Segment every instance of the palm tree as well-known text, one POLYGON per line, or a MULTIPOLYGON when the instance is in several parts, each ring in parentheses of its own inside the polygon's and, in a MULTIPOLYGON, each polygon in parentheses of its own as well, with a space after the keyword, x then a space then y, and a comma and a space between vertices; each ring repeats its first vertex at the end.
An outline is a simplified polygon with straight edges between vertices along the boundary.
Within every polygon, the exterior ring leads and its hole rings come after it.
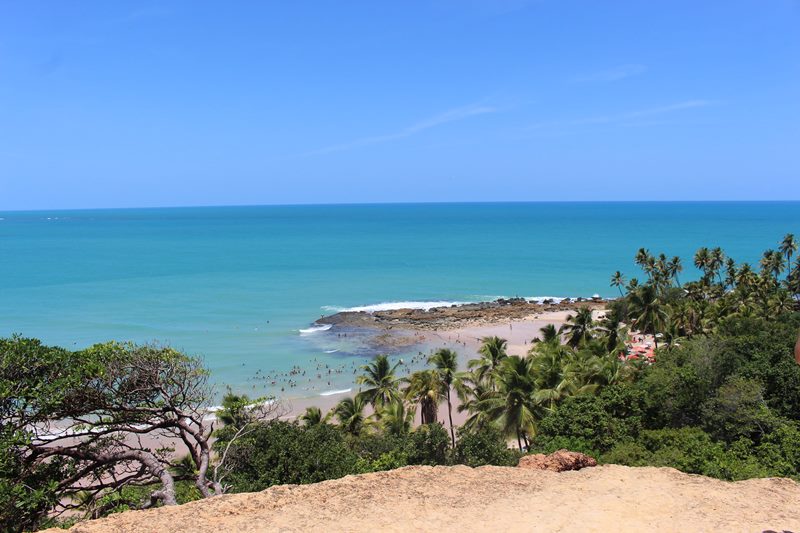
MULTIPOLYGON (((480 402, 497 394, 496 391, 489 387, 486 382, 478 376, 476 371, 462 377, 463 389, 463 396, 460 404, 457 408, 459 412, 467 411, 470 415, 465 422, 463 426, 465 430, 479 429, 491 421, 485 412, 479 408, 480 402)), ((497 375, 495 373, 495 381, 492 382, 492 387, 496 386, 496 379, 497 375)))
POLYGON ((763 254, 760 264, 762 269, 762 273, 769 273, 777 280, 781 273, 785 267, 783 256, 780 252, 773 250, 766 250, 763 254))
POLYGON ((785 235, 782 241, 779 246, 779 250, 782 254, 786 256, 786 261, 787 265, 791 265, 791 260, 792 256, 798 249, 798 243, 795 238, 793 234, 790 233, 785 235))
POLYGON ((683 268, 681 258, 675 255, 668 263, 667 267, 668 269, 669 276, 674 279, 678 287, 681 286, 678 274, 683 271, 683 268))
POLYGON ((308 427, 318 425, 324 423, 323 417, 320 408, 315 406, 307 407, 305 411, 299 418, 308 427))
POLYGON ((726 262, 726 270, 725 287, 733 287, 736 283, 738 272, 736 264, 733 258, 728 258, 726 262))
POLYGON ((404 397, 409 400, 420 406, 421 424, 428 424, 437 422, 437 417, 438 407, 442 400, 442 393, 438 377, 436 372, 432 370, 414 372, 405 381, 409 384, 404 391, 404 397))
POLYGON ((395 371, 401 363, 400 361, 392 367, 386 354, 381 354, 376 356, 373 362, 360 368, 366 372, 355 380, 357 384, 369 386, 357 394, 370 403, 373 407, 376 413, 379 413, 381 407, 388 403, 399 400, 398 378, 395 375, 395 371))
POLYGON ((651 266, 654 261, 654 259, 646 248, 640 248, 637 252, 634 259, 635 264, 642 268, 648 275, 648 277, 651 277, 651 266))
POLYGON ((451 391, 458 378, 457 373, 457 355, 455 351, 443 348, 438 350, 428 358, 428 363, 435 365, 435 371, 439 381, 440 388, 443 392, 447 402, 452 446, 455 447, 455 434, 452 419, 452 410, 451 391))
POLYGON ((567 335, 567 344, 574 348, 584 343, 592 338, 592 334, 594 330, 594 322, 591 309, 587 307, 581 307, 575 315, 568 315, 566 321, 559 330, 559 332, 567 335))
POLYGON ((705 247, 701 247, 701 248, 697 250, 694 256, 693 261, 695 267, 703 271, 705 279, 709 277, 710 255, 709 249, 705 247))
POLYGON ((386 433, 395 436, 407 435, 412 428, 415 414, 414 408, 406 408, 406 405, 401 401, 393 401, 383 406, 380 418, 381 425, 386 433))
POLYGON ((550 344, 560 344, 560 338, 558 332, 553 324, 548 324, 539 329, 542 335, 542 342, 550 344))
POLYGON ((340 401, 334 408, 333 413, 340 425, 346 432, 356 436, 360 434, 367 424, 367 420, 364 414, 364 410, 367 404, 363 396, 356 395, 355 397, 347 397, 340 401))
POLYGON ((622 273, 618 270, 612 274, 611 279, 610 286, 618 288, 620 293, 621 297, 624 297, 624 292, 623 294, 622 288, 625 284, 625 279, 622 273))
POLYGON ((545 345, 532 350, 529 356, 529 369, 535 385, 534 398, 536 402, 545 405, 550 409, 554 408, 558 402, 568 395, 570 385, 566 375, 564 364, 570 350, 562 346, 545 345))
POLYGON ((498 392, 478 402, 477 409, 485 414, 488 419, 499 422, 502 429, 506 435, 515 435, 520 449, 523 449, 522 439, 528 444, 528 435, 532 435, 535 430, 536 421, 541 413, 541 409, 534 398, 535 390, 534 378, 531 369, 531 359, 514 356, 510 356, 503 361, 498 377, 498 392))
POLYGON ((708 268, 712 278, 715 274, 717 276, 721 285, 723 283, 720 272, 725 260, 725 255, 720 247, 716 247, 711 250, 709 257, 708 268))
POLYGON ((507 340, 494 336, 490 337, 483 337, 482 344, 478 351, 481 355, 480 359, 469 360, 468 367, 475 370, 480 380, 487 380, 492 382, 491 389, 495 387, 493 381, 495 371, 503 359, 507 357, 506 347, 507 345, 507 340))
POLYGON ((656 346, 658 345, 657 335, 665 325, 667 316, 665 311, 660 301, 657 293, 652 285, 648 284, 641 287, 631 295, 630 306, 630 312, 633 319, 633 324, 640 332, 648 334, 653 334, 656 346))

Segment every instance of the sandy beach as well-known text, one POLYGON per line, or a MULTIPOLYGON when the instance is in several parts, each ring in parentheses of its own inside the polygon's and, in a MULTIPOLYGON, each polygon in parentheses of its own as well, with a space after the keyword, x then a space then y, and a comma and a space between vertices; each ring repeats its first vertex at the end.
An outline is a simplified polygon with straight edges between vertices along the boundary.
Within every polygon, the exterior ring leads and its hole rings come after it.
POLYGON ((316 484, 275 486, 258 493, 225 495, 208 500, 145 511, 132 511, 77 525, 70 530, 76 533, 139 532, 164 531, 200 533, 222 531, 435 531, 580 531, 584 532, 651 531, 797 531, 800 527, 797 505, 800 500, 800 488, 793 480, 769 478, 748 480, 734 483, 679 472, 670 468, 631 468, 614 464, 561 473, 508 467, 407 467, 390 471, 346 477, 316 484))
MULTIPOLYGON (((466 370, 468 361, 479 356, 478 352, 483 338, 493 336, 501 337, 508 341, 507 352, 511 355, 525 356, 531 347, 531 341, 539 336, 541 328, 550 325, 560 328, 574 311, 570 309, 539 311, 523 317, 506 320, 496 316, 481 320, 469 319, 465 325, 449 328, 431 329, 426 324, 416 328, 412 325, 406 324, 388 329, 381 327, 376 328, 376 335, 386 335, 385 342, 394 342, 390 339, 401 339, 416 338, 426 350, 419 353, 414 362, 417 366, 423 363, 431 351, 441 348, 452 349, 458 353, 460 370, 466 370)), ((286 410, 284 418, 291 419, 303 413, 307 407, 314 406, 319 407, 324 413, 329 411, 342 399, 357 393, 359 387, 354 382, 348 387, 349 391, 303 398, 277 397, 286 410)), ((457 425, 462 424, 469 414, 457 411, 457 398, 453 412, 453 422, 457 425)), ((442 404, 439 410, 439 421, 447 421, 447 406, 442 404)), ((603 315, 604 309, 595 304, 593 314, 597 319, 603 315)), ((405 375, 401 366, 401 376, 405 375)), ((421 415, 417 414, 417 424, 421 415)))

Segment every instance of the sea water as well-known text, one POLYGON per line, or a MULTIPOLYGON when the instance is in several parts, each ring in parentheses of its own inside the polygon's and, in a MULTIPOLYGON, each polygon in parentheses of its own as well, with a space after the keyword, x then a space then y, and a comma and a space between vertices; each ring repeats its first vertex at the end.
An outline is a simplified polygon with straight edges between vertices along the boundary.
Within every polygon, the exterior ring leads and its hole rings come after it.
POLYGON ((609 286, 610 273, 618 269, 629 276, 641 275, 631 260, 639 247, 684 258, 684 279, 697 277, 690 260, 698 246, 720 246, 737 260, 757 263, 763 250, 775 246, 786 232, 800 233, 800 203, 625 203, 516 203, 222 207, 13 212, 0 212, 0 337, 18 333, 75 350, 105 340, 159 341, 203 357, 216 383, 230 385, 234 390, 276 393, 292 375, 298 385, 282 392, 288 395, 310 396, 348 389, 355 369, 372 355, 355 334, 347 337, 312 323, 320 316, 344 309, 371 310, 412 306, 421 308, 515 296, 614 296, 618 290, 609 286), (307 375, 291 374, 291 368, 300 366, 307 375), (272 385, 274 375, 284 375, 272 385))

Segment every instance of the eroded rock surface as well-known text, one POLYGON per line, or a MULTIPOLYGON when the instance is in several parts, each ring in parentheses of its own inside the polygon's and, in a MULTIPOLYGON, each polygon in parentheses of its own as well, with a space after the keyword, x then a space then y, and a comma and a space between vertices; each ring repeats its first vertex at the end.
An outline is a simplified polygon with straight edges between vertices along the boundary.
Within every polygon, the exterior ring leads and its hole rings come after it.
POLYGON ((588 467, 593 467, 597 465, 597 461, 593 458, 587 455, 562 449, 548 455, 542 454, 535 454, 523 456, 520 460, 518 467, 523 469, 544 470, 558 472, 574 470, 578 470, 588 467))

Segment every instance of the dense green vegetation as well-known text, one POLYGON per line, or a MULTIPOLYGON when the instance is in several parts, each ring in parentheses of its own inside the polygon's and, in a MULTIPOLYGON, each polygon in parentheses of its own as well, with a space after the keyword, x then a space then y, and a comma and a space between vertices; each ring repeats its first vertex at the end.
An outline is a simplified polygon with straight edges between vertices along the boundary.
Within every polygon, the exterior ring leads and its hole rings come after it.
POLYGON ((591 454, 604 463, 667 466, 729 480, 768 475, 800 478, 800 370, 792 351, 800 329, 800 262, 794 237, 787 235, 776 250, 765 251, 758 267, 737 263, 718 248, 697 250, 692 262, 702 275, 696 280, 681 284, 682 259, 640 250, 634 258, 643 280, 613 273, 610 284, 621 292, 600 318, 587 309, 578 309, 562 328, 544 327, 525 358, 506 354, 506 340, 494 337, 484 339, 477 358, 460 367, 457 353, 443 348, 429 356, 429 368, 401 379, 387 356, 379 355, 358 376, 359 392, 326 412, 311 407, 295 421, 280 420, 280 404, 227 393, 214 426, 204 416, 211 394, 202 362, 169 348, 109 343, 74 352, 20 337, 0 339, 0 529, 13 531, 32 529, 53 522, 65 511, 73 517, 94 517, 121 510, 173 504, 227 492, 260 490, 277 483, 304 483, 410 465, 514 465, 521 453, 566 448, 591 454), (655 348, 654 358, 630 352, 632 335, 655 348), (466 421, 460 429, 453 425, 453 411, 465 413, 466 421))

